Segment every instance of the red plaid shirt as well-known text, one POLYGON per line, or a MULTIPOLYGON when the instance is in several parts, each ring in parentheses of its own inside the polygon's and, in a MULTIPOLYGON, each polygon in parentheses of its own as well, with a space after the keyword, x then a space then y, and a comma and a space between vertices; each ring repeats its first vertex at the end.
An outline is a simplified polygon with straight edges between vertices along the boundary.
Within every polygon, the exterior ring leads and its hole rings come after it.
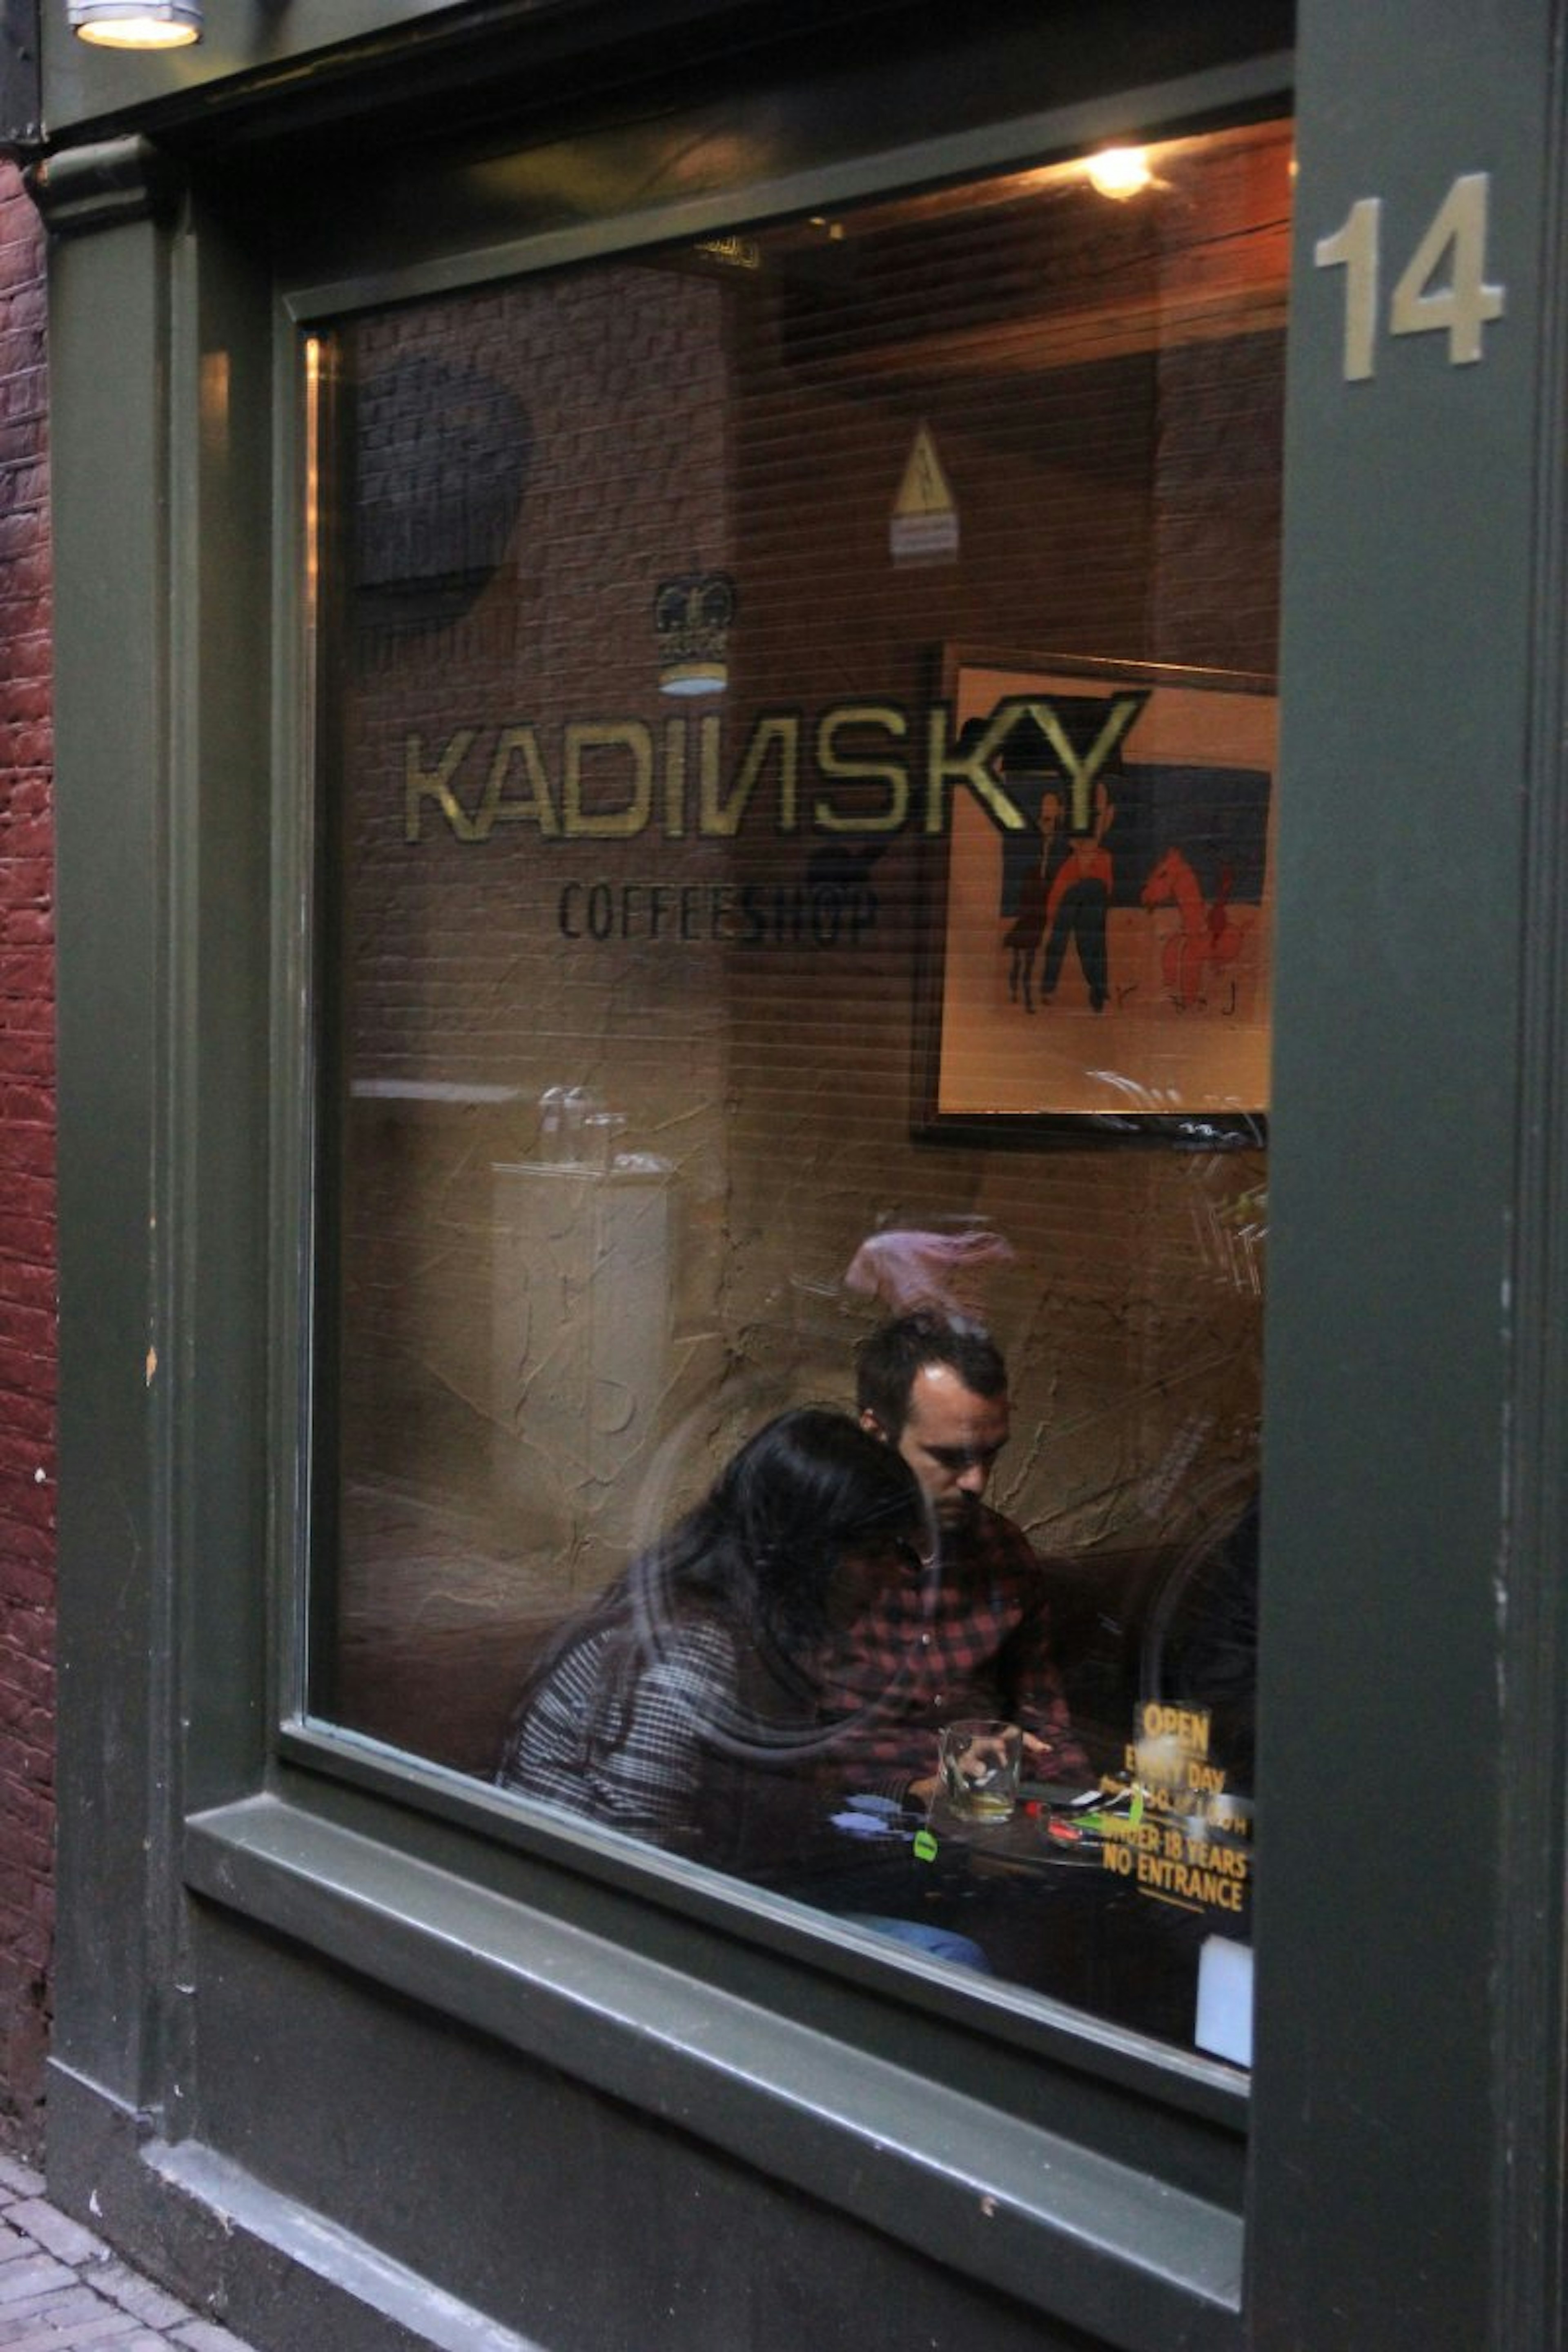
POLYGON ((910 1783, 936 1773, 938 1727, 966 1717, 998 1717, 1019 1724, 1044 1742, 1047 1752, 1026 1768, 1033 1777, 1088 1783, 1088 1758, 1074 1734, 1051 1650, 1046 1582, 1040 1562, 1017 1526, 983 1505, 966 1527, 944 1538, 938 1566, 923 1572, 911 1567, 900 1582, 888 1587, 829 1651, 822 1675, 823 1711, 837 1727, 832 1748, 833 1776, 847 1786, 902 1798, 910 1783))

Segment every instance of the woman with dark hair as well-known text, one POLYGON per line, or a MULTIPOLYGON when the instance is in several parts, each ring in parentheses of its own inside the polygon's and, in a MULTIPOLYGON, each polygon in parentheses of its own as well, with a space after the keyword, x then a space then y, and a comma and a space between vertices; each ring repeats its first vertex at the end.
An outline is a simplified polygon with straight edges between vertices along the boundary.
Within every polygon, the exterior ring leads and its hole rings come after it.
POLYGON ((866 1580, 881 1582, 931 1549, 920 1487, 900 1456, 836 1410, 806 1407, 783 1413, 744 1444, 702 1503, 644 1554, 554 1640, 529 1680, 510 1721, 497 1782, 730 1871, 779 1882, 825 1817, 812 1768, 824 1745, 816 1717, 816 1658, 832 1628, 850 1616, 866 1580))

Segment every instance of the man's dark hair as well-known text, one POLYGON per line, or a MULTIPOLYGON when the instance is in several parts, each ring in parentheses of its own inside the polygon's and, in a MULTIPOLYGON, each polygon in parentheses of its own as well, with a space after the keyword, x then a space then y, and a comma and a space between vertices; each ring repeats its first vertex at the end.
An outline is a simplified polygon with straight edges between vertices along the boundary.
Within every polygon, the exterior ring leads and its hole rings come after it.
POLYGON ((914 1381, 922 1368, 947 1365, 971 1391, 989 1399, 1004 1394, 1008 1382, 1004 1357, 988 1332, 978 1324, 930 1309, 921 1309, 879 1326, 861 1344, 857 1356, 857 1402, 859 1412, 870 1414, 888 1439, 897 1442, 908 1420, 914 1381))

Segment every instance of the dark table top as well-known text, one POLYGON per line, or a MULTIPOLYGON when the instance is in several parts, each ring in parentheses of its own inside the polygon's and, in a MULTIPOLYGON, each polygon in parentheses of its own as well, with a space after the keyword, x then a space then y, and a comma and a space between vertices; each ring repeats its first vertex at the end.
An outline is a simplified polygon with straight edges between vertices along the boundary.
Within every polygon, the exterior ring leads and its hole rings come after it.
POLYGON ((1157 1815, 1144 1814, 1142 1838, 1062 1837, 1077 1826, 1072 1812, 1045 1801, 1022 1803, 1005 1822, 963 1819, 940 1793, 930 1808, 926 1828, 936 1847, 927 1864, 952 1921, 986 1950, 998 1976, 1186 2048, 1193 2045, 1199 1959, 1205 1938, 1216 1934, 1240 1943, 1249 1940, 1250 1882, 1244 1841, 1183 1838, 1179 1864, 1166 1841, 1182 1833, 1157 1815), (1206 1851, 1212 1865, 1199 1873, 1193 1856, 1206 1851), (1221 1850, 1237 1859, 1222 1866, 1215 1859, 1221 1850))

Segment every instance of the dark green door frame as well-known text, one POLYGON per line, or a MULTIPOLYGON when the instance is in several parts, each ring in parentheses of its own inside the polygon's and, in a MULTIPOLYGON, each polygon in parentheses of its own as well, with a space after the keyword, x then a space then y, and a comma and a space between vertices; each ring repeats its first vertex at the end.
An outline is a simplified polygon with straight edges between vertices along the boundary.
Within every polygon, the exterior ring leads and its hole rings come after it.
POLYGON ((1548 2347, 1562 2341, 1554 2249, 1561 2231, 1562 1714, 1563 1109, 1561 1088, 1563 289, 1561 12, 1553 6, 1357 8, 1304 0, 1299 46, 1300 170, 1288 450, 1283 817, 1269 1305, 1259 2011, 1251 2219, 1256 2341, 1310 2347, 1548 2347), (1401 280, 1435 215, 1466 224, 1435 276, 1483 313, 1480 355, 1398 301, 1401 280), (1376 297, 1334 241, 1363 202, 1352 233, 1378 247, 1376 297))

